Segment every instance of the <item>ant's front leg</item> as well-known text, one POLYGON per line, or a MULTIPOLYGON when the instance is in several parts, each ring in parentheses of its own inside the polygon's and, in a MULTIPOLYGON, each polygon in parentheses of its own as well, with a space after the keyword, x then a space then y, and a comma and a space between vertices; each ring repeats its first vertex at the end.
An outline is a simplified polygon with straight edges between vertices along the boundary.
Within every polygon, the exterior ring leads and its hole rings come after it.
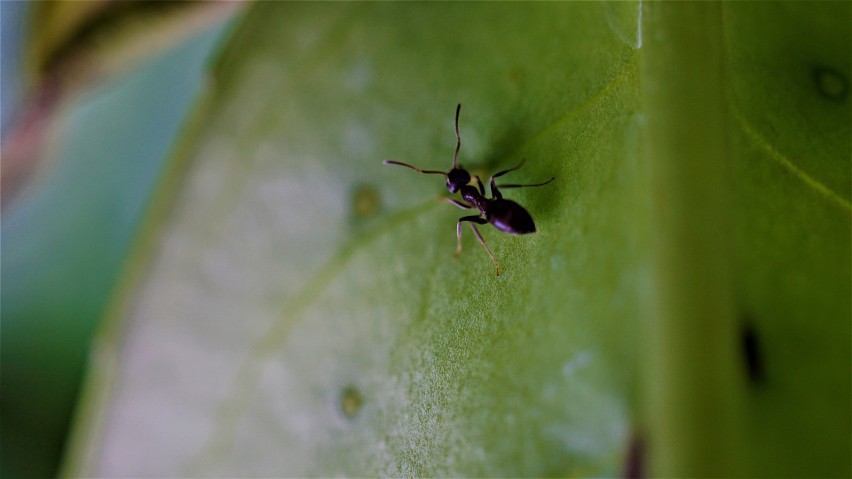
POLYGON ((457 249, 453 256, 457 257, 461 254, 462 246, 461 240, 462 232, 462 222, 470 222, 471 229, 472 229, 478 240, 486 250, 495 266, 497 276, 500 276, 500 267, 494 255, 485 241, 475 224, 488 224, 487 220, 479 216, 467 216, 459 219, 457 223, 457 249))

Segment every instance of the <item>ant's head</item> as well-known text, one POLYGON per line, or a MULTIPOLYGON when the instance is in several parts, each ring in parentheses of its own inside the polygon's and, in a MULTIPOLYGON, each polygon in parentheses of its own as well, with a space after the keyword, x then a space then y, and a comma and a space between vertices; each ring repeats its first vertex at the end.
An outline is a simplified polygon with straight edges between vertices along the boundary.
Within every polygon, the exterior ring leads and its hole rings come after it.
POLYGON ((467 170, 460 168, 452 168, 446 175, 447 180, 446 183, 447 188, 451 193, 455 193, 464 186, 470 183, 471 177, 467 170))

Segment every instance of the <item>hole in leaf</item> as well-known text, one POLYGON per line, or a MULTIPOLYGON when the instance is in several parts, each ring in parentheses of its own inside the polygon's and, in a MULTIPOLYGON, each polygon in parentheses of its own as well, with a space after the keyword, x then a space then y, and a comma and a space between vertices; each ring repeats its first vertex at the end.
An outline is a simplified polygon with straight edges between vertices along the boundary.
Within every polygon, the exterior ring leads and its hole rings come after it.
POLYGON ((381 205, 379 193, 377 189, 369 185, 361 185, 356 188, 352 197, 352 210, 354 215, 360 219, 365 219, 374 216, 379 212, 381 205))
POLYGON ((841 101, 847 96, 848 90, 848 82, 846 78, 837 71, 827 67, 817 67, 814 72, 814 79, 817 87, 821 94, 828 99, 837 102, 841 101))
POLYGON ((757 384, 763 381, 765 376, 765 372, 759 340, 756 331, 750 322, 745 322, 741 332, 741 347, 747 375, 751 384, 757 384))
POLYGON ((645 441, 640 435, 634 432, 631 436, 627 451, 625 457, 624 467, 622 477, 629 479, 638 479, 644 477, 645 441))
POLYGON ((353 386, 348 386, 342 390, 340 398, 340 409, 347 418, 352 419, 356 416, 363 406, 364 400, 363 396, 357 388, 353 386))

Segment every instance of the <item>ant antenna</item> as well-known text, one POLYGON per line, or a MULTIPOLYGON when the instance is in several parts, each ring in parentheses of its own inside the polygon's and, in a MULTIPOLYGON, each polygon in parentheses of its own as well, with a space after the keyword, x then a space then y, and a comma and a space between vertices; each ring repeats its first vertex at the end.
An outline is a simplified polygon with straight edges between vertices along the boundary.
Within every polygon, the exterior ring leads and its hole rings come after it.
POLYGON ((458 167, 457 163, 457 159, 460 148, 460 138, 458 125, 460 109, 462 104, 458 103, 455 116, 455 131, 457 138, 457 143, 453 159, 452 165, 453 169, 457 169, 458 167))
POLYGON ((443 175, 446 179, 446 187, 453 194, 472 181, 469 172, 458 166, 458 155, 461 144, 458 123, 461 105, 459 102, 456 109, 455 120, 455 130, 457 142, 453 158, 453 165, 451 169, 446 172, 435 170, 424 170, 409 164, 397 161, 386 160, 382 163, 387 164, 403 166, 422 174, 438 174, 443 175))
POLYGON ((389 165, 397 165, 406 167, 411 169, 419 173, 424 174, 438 174, 442 175, 446 177, 447 173, 442 171, 432 170, 426 170, 420 169, 409 164, 397 161, 389 160, 384 160, 382 164, 389 165))
MULTIPOLYGON (((397 165, 406 167, 422 174, 439 174, 447 177, 450 172, 447 172, 435 170, 424 170, 403 162, 391 160, 384 160, 382 164, 389 165, 397 165)), ((461 144, 458 123, 461 105, 460 102, 457 106, 455 117, 455 131, 457 139, 457 143, 453 158, 453 166, 451 171, 458 169, 457 159, 461 144)))

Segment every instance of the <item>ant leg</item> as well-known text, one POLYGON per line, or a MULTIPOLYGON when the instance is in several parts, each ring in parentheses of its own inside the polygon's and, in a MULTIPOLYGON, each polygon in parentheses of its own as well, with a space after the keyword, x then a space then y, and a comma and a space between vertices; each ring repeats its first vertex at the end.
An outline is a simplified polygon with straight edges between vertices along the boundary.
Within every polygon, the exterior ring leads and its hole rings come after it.
MULTIPOLYGON (((504 175, 510 172, 518 169, 525 163, 526 159, 524 157, 519 164, 514 167, 509 169, 503 170, 491 176, 489 180, 489 183, 493 199, 501 199, 502 196, 494 180, 496 178, 504 175)), ((484 194, 484 188, 483 190, 483 196, 484 194)))
POLYGON ((497 276, 500 276, 500 267, 494 255, 474 223, 479 224, 488 224, 487 220, 478 216, 467 216, 459 219, 457 223, 457 231, 458 245, 454 256, 458 257, 460 255, 462 247, 461 242, 462 226, 462 222, 467 221, 471 223, 470 226, 478 240, 485 249, 495 266, 497 276))
MULTIPOLYGON (((487 224, 487 220, 478 216, 472 216, 474 215, 460 218, 457 223, 457 248, 454 254, 455 258, 456 257, 460 256, 462 249, 461 236, 462 238, 462 222, 469 222, 481 224, 487 224)), ((477 236, 481 237, 477 231, 477 236)))
POLYGON ((501 171, 493 175, 492 178, 496 178, 504 175, 512 171, 514 171, 518 169, 525 163, 526 159, 524 159, 526 158, 522 159, 520 163, 514 167, 506 170, 501 171))
MULTIPOLYGON (((536 184, 513 184, 499 185, 499 188, 511 188, 532 187, 543 186, 548 184, 553 181, 556 177, 551 177, 550 179, 544 182, 536 184)), ((490 185, 492 196, 496 199, 502 198, 502 195, 499 190, 498 186, 495 182, 494 177, 491 177, 490 181, 490 185)))
POLYGON ((481 180, 478 176, 475 176, 476 183, 481 194, 484 198, 486 196, 486 192, 483 184, 481 180))
POLYGON ((500 276, 500 268, 498 263, 495 257, 477 228, 474 224, 470 224, 471 228, 475 234, 479 241, 485 249, 494 264, 496 272, 496 276, 500 276))
POLYGON ((497 188, 511 188, 532 187, 543 186, 553 181, 556 177, 552 177, 546 181, 534 184, 511 184, 497 185, 494 178, 496 178, 518 169, 525 163, 526 159, 523 159, 516 167, 501 171, 490 177, 490 181, 489 182, 492 194, 495 198, 501 198, 502 196, 497 188))
POLYGON ((474 207, 472 206, 457 200, 450 198, 444 198, 444 200, 448 203, 452 204, 462 209, 473 209, 474 207))
POLYGON ((509 184, 499 185, 500 188, 512 188, 531 187, 544 186, 555 180, 555 177, 551 177, 550 179, 541 183, 533 184, 509 184))
MULTIPOLYGON (((490 185, 493 191, 495 187, 495 183, 493 180, 498 177, 502 176, 510 172, 518 169, 525 163, 526 159, 524 157, 518 165, 512 168, 505 170, 499 172, 493 175, 490 180, 490 185)), ((542 186, 547 184, 553 181, 556 177, 551 177, 550 179, 544 182, 535 184, 513 184, 497 185, 501 188, 510 188, 531 187, 542 186)))

